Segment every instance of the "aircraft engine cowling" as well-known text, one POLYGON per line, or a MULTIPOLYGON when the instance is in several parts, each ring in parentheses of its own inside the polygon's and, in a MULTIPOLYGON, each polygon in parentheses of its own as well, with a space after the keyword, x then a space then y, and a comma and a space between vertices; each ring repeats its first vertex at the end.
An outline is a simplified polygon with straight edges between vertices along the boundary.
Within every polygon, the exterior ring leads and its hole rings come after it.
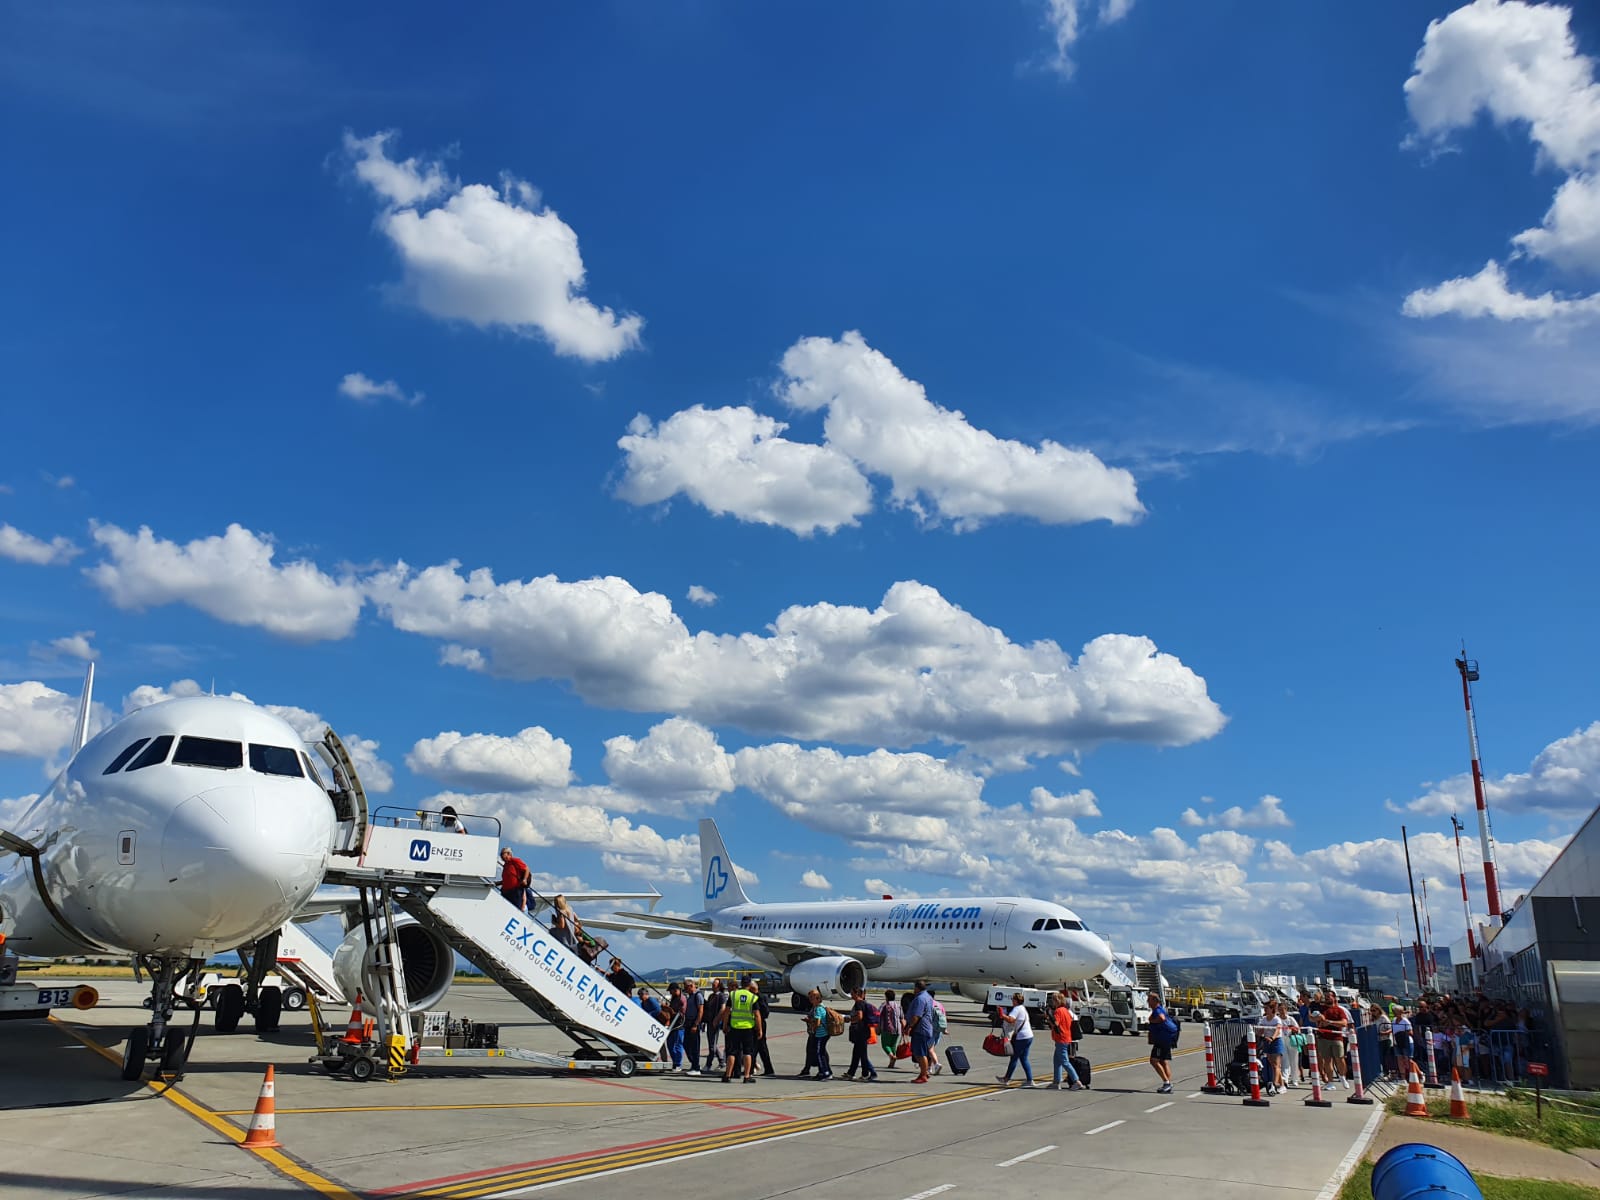
POLYGON ((805 959, 789 968, 785 983, 795 993, 803 995, 815 987, 825 999, 849 997, 855 989, 865 987, 866 974, 864 967, 855 959, 843 956, 805 959))
MULTIPOLYGON (((418 1013, 435 1007, 449 989, 455 973, 455 958, 452 949, 440 938, 411 919, 396 921, 396 935, 399 945, 410 1013, 418 1013)), ((357 991, 362 992, 366 1004, 376 1007, 376 998, 382 994, 374 964, 375 954, 362 927, 358 926, 350 931, 332 956, 335 977, 347 1000, 353 1003, 357 991)))

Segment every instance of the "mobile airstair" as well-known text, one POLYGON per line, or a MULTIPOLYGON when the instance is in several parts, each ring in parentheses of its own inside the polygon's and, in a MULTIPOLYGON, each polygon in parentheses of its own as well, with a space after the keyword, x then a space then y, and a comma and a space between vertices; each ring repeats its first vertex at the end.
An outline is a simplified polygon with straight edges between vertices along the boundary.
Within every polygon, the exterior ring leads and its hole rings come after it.
POLYGON ((554 1070, 608 1070, 627 1077, 638 1070, 654 1070, 668 1030, 609 983, 601 972, 560 941, 535 915, 510 904, 488 880, 498 874, 498 824, 491 818, 464 814, 470 828, 494 827, 495 837, 430 830, 428 816, 387 818, 382 808, 367 823, 362 851, 355 864, 330 867, 325 882, 358 888, 360 919, 371 947, 368 977, 377 982, 377 996, 363 996, 375 1027, 370 1035, 322 1047, 317 1058, 332 1071, 347 1068, 355 1078, 368 1078, 383 1068, 393 1077, 423 1059, 489 1057, 510 1059, 554 1070), (396 923, 396 912, 403 912, 573 1042, 576 1049, 565 1055, 513 1048, 440 1046, 436 1036, 420 1037, 414 1029, 396 923))

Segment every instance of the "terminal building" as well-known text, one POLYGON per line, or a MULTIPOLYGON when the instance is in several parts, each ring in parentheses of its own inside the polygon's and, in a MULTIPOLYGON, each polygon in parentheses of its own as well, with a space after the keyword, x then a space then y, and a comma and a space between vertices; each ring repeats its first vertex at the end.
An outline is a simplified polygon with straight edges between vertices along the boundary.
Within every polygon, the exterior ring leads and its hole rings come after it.
MULTIPOLYGON (((1595 810, 1539 880, 1510 910, 1501 929, 1486 928, 1483 961, 1471 965, 1474 978, 1457 982, 1483 988, 1491 997, 1508 997, 1528 1013, 1531 1037, 1530 1054, 1549 1056, 1550 1085, 1577 1088, 1600 1088, 1600 811, 1595 810)), ((1458 951, 1452 946, 1452 962, 1471 964, 1464 939, 1458 951)))

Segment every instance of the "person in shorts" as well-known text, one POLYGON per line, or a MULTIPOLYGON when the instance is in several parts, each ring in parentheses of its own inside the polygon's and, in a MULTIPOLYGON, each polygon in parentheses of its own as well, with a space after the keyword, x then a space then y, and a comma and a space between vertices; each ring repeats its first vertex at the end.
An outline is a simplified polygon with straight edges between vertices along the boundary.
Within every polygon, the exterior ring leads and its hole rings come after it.
POLYGON ((726 1065, 721 1080, 726 1084, 736 1075, 741 1075, 745 1083, 753 1082, 753 1064, 757 1039, 760 1035, 760 1017, 757 994, 750 989, 750 975, 741 977, 739 986, 731 995, 723 1013, 726 1030, 726 1065))
POLYGON ((935 1019, 932 1001, 928 994, 926 982, 919 979, 914 985, 913 993, 904 1005, 904 1027, 911 1039, 911 1056, 919 1069, 919 1074, 911 1081, 915 1084, 929 1083, 935 1019))
POLYGON ((1158 1094, 1168 1094, 1172 1092, 1171 1072, 1172 1046, 1158 1041, 1157 1029, 1166 1027, 1169 1017, 1159 994, 1151 991, 1148 998, 1150 1007, 1149 1026, 1150 1032, 1148 1036, 1151 1046, 1149 1062, 1162 1082, 1156 1090, 1158 1094))

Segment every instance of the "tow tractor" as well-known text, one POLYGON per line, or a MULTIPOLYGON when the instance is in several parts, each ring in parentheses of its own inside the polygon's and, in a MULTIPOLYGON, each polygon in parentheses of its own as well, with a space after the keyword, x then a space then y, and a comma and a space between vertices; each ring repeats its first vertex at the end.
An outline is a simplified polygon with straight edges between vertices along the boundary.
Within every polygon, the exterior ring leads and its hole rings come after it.
POLYGON ((0 935, 0 1020, 48 1017, 54 1008, 69 1008, 79 1011, 91 1009, 99 1002, 98 990, 88 984, 70 984, 58 986, 41 986, 30 983, 17 983, 20 957, 3 949, 3 935, 0 935))

